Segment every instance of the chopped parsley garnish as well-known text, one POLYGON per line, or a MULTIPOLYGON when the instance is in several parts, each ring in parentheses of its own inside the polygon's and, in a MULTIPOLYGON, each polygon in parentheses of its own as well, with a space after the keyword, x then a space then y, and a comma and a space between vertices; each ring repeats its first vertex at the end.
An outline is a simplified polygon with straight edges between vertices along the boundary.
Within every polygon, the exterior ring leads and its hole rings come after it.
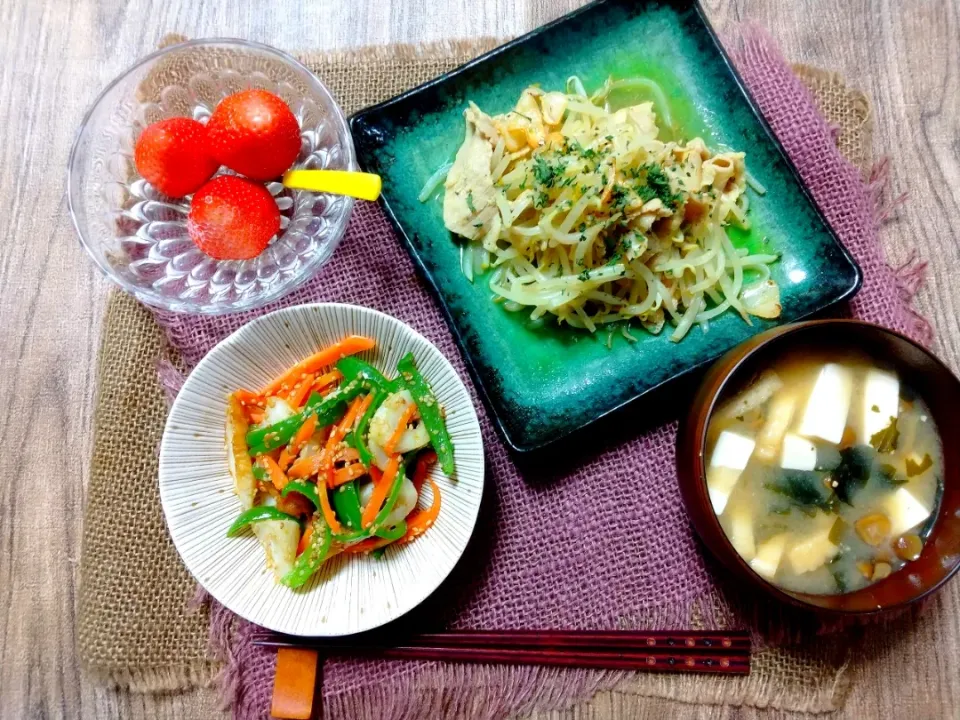
POLYGON ((653 164, 645 165, 646 175, 646 186, 652 190, 653 196, 658 198, 662 201, 664 205, 673 208, 676 206, 681 198, 680 194, 674 194, 670 185, 669 179, 666 174, 660 166, 653 164))
POLYGON ((563 174, 563 168, 560 164, 552 165, 546 161, 542 155, 539 155, 534 158, 533 174, 536 181, 545 187, 553 187, 557 181, 563 174))
POLYGON ((549 197, 547 193, 541 191, 535 195, 534 200, 534 207, 538 209, 545 207, 549 200, 549 197))
POLYGON ((472 191, 469 191, 466 198, 466 204, 471 213, 476 213, 476 209, 473 200, 473 196, 472 191))
POLYGON ((621 210, 626 207, 630 199, 630 188, 622 185, 615 185, 612 190, 611 195, 611 205, 613 209, 621 210))
POLYGON ((578 275, 578 279, 582 281, 586 281, 590 279, 590 271, 589 269, 585 269, 578 275))

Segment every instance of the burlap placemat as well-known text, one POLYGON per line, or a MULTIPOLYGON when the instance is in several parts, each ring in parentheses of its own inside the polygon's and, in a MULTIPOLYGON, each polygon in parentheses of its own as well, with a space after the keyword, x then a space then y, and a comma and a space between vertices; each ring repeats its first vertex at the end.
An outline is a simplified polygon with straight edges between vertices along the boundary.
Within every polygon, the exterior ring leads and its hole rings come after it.
MULTIPOLYGON (((78 625, 79 652, 86 670, 103 682, 137 691, 174 691, 208 683, 219 667, 207 652, 208 620, 202 610, 188 610, 187 602, 194 592, 194 581, 179 560, 165 529, 157 486, 157 453, 167 409, 156 375, 156 361, 166 354, 163 334, 150 313, 129 296, 114 291, 109 299, 102 336, 94 426, 95 438, 83 534, 78 625)), ((757 654, 752 676, 739 679, 640 674, 618 687, 616 692, 714 704, 738 704, 822 713, 842 706, 848 687, 845 672, 850 644, 833 639, 799 648, 773 648, 757 654)), ((391 96, 457 66, 498 43, 488 40, 416 47, 398 46, 332 54, 302 54, 301 59, 324 80, 347 113, 391 96)), ((812 91, 822 112, 837 129, 838 144, 845 156, 866 172, 869 162, 870 121, 868 104, 863 95, 847 88, 838 76, 798 65, 796 73, 812 91)))

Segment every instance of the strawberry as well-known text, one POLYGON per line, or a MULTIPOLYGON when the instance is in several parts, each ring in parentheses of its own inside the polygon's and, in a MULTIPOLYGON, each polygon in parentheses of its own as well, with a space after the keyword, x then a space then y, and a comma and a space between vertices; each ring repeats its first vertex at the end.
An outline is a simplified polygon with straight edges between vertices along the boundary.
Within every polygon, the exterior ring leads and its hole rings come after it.
POLYGON ((216 259, 227 260, 240 260, 254 258, 264 250, 280 228, 280 213, 275 201, 263 185, 244 178, 230 175, 221 175, 209 181, 194 194, 188 216, 187 228, 191 238, 201 251, 216 259))
POLYGON ((215 173, 220 164, 208 153, 206 145, 206 131, 203 125, 195 120, 183 117, 173 117, 153 123, 144 129, 136 143, 135 150, 135 164, 141 176, 166 195, 177 198, 193 193, 215 173))
POLYGON ((230 95, 218 104, 207 125, 208 146, 211 153, 220 163, 249 178, 264 181, 278 178, 291 166, 298 156, 301 144, 299 123, 282 98, 264 90, 252 89, 230 95))

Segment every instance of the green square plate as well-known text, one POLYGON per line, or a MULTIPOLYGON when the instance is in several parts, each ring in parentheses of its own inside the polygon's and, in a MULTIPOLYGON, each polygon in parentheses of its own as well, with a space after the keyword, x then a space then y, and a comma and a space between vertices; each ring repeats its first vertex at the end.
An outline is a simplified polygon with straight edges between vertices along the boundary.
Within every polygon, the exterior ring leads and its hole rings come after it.
POLYGON ((774 325, 797 320, 853 295, 860 288, 860 270, 833 234, 740 81, 698 5, 691 0, 659 2, 636 0, 601 0, 487 54, 454 71, 394 99, 356 114, 350 119, 360 166, 383 177, 383 206, 438 299, 478 385, 510 446, 524 452, 557 440, 671 380, 709 362, 747 338, 774 325), (733 313, 725 313, 704 332, 695 328, 680 343, 636 329, 640 341, 631 345, 617 333, 608 349, 608 335, 550 326, 532 327, 525 312, 512 313, 491 302, 491 293, 482 278, 471 284, 461 273, 458 245, 444 226, 439 196, 422 203, 417 198, 427 179, 456 153, 464 137, 463 111, 471 99, 490 115, 511 110, 524 87, 536 82, 546 89, 562 89, 570 75, 578 75, 590 92, 608 78, 651 77, 664 88, 685 138, 701 135, 711 145, 726 145, 746 152, 749 170, 768 191, 762 196, 751 194, 751 232, 732 238, 737 245, 760 243, 765 237, 782 258, 771 271, 781 289, 782 317, 775 321, 754 320, 752 327, 733 313))

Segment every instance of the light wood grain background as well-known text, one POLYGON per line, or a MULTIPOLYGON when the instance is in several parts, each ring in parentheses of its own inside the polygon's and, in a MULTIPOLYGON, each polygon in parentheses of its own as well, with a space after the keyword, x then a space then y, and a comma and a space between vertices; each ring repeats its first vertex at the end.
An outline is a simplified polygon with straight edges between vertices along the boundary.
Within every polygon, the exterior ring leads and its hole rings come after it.
MULTIPOLYGON (((211 694, 146 698, 96 687, 80 674, 75 649, 74 620, 81 514, 89 453, 95 356, 107 284, 78 246, 66 209, 64 194, 66 159, 83 112, 103 86, 168 33, 249 38, 287 49, 335 49, 362 45, 518 34, 580 5, 579 0, 311 0, 276 0, 272 2, 167 0, 0 0, 0 473, 0 718, 210 718, 215 711, 211 694)), ((938 329, 938 350, 955 370, 960 366, 960 293, 956 270, 960 265, 960 10, 955 0, 706 0, 708 14, 721 31, 742 19, 757 19, 774 33, 788 59, 838 71, 870 97, 875 109, 874 146, 892 158, 893 191, 911 193, 885 231, 892 261, 900 261, 914 247, 931 262, 927 285, 918 299, 938 329)), ((854 697, 890 717, 960 717, 960 659, 937 654, 946 636, 960 637, 957 617, 935 619, 947 605, 941 598, 923 620, 905 629, 904 645, 929 648, 930 663, 904 668, 895 657, 876 657, 865 671, 854 697)), ((717 710, 647 704, 610 695, 572 713, 578 717, 620 714, 626 717, 719 716, 717 710)), ((754 716, 757 712, 727 709, 724 717, 754 716)), ((955 600, 956 583, 946 591, 955 600)))

